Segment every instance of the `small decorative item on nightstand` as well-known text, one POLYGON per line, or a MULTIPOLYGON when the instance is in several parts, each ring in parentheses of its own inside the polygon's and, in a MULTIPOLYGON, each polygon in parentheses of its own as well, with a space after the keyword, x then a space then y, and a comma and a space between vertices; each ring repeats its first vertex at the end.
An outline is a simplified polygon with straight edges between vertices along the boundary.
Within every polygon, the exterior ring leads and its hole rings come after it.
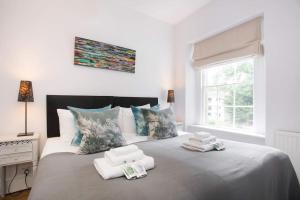
MULTIPOLYGON (((7 193, 13 192, 26 189, 27 185, 20 188, 14 188, 13 191, 10 187, 13 180, 12 178, 11 183, 7 184, 6 179, 6 167, 12 165, 16 165, 26 163, 32 163, 32 168, 33 176, 37 168, 38 162, 38 153, 39 135, 35 134, 31 136, 22 137, 10 136, 0 136, 0 167, 2 168, 1 181, 1 196, 3 196, 7 193)), ((17 167, 16 170, 17 172, 17 167)), ((27 179, 27 174, 26 177, 27 179)))
POLYGON ((27 132, 27 102, 34 102, 33 91, 32 86, 32 82, 30 81, 26 81, 22 80, 20 83, 20 85, 18 99, 19 102, 25 102, 25 131, 24 133, 20 133, 19 132, 18 137, 25 136, 32 136, 33 134, 33 132, 27 132))

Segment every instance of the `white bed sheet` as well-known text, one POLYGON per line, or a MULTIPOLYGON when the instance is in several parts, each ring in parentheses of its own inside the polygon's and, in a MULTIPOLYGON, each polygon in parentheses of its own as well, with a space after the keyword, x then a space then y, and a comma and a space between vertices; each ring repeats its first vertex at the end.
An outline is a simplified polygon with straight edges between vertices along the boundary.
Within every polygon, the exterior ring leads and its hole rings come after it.
MULTIPOLYGON (((72 146, 71 144, 64 141, 59 137, 55 137, 51 138, 48 138, 45 145, 41 155, 41 158, 54 153, 59 153, 64 152, 75 153, 78 151, 79 147, 77 146, 72 146)), ((147 141, 149 137, 145 136, 137 136, 133 134, 124 134, 125 139, 127 144, 131 144, 140 142, 147 141)), ((187 132, 179 131, 178 130, 178 135, 182 135, 187 134, 187 132)))
POLYGON ((72 146, 71 144, 64 141, 63 140, 62 138, 58 137, 54 137, 52 138, 48 138, 45 145, 41 155, 41 158, 45 157, 47 155, 55 153, 66 152, 75 153, 78 151, 79 147, 75 146, 72 146))

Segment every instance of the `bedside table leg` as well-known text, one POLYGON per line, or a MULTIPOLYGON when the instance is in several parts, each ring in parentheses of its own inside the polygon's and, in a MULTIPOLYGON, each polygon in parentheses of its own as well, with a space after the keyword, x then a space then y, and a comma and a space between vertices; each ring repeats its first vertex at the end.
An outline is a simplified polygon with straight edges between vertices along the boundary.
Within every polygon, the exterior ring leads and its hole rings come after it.
POLYGON ((4 167, 1 167, 1 197, 4 197, 6 193, 6 166, 2 166, 4 167))

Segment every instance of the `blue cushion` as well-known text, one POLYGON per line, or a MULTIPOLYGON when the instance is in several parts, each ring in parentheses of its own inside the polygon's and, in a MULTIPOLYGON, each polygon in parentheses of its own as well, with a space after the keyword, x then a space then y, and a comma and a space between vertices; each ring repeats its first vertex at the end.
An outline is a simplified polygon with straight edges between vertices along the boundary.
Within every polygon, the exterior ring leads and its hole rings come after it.
MULTIPOLYGON (((141 110, 142 109, 134 106, 131 106, 131 109, 133 113, 135 121, 136 127, 137 136, 138 135, 143 136, 147 136, 148 134, 148 126, 144 118, 143 114, 141 110)), ((158 105, 151 107, 150 110, 159 111, 160 107, 159 103, 158 105)))
POLYGON ((92 109, 87 109, 79 108, 68 106, 67 108, 71 111, 74 116, 75 120, 75 124, 77 125, 77 130, 74 137, 71 142, 71 145, 75 146, 79 146, 82 140, 83 135, 80 131, 79 127, 78 126, 78 112, 102 112, 106 110, 111 109, 111 105, 109 105, 107 106, 102 108, 92 109))

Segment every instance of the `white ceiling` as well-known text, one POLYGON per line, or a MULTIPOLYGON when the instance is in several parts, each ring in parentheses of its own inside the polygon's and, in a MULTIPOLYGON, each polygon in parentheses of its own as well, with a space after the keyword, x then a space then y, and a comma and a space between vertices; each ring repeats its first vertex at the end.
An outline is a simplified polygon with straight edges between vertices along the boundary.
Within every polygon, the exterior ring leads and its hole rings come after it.
POLYGON ((212 0, 111 0, 109 1, 114 1, 114 3, 130 8, 154 18, 171 24, 175 24, 179 22, 185 18, 190 15, 198 9, 207 4, 207 3, 212 0))

